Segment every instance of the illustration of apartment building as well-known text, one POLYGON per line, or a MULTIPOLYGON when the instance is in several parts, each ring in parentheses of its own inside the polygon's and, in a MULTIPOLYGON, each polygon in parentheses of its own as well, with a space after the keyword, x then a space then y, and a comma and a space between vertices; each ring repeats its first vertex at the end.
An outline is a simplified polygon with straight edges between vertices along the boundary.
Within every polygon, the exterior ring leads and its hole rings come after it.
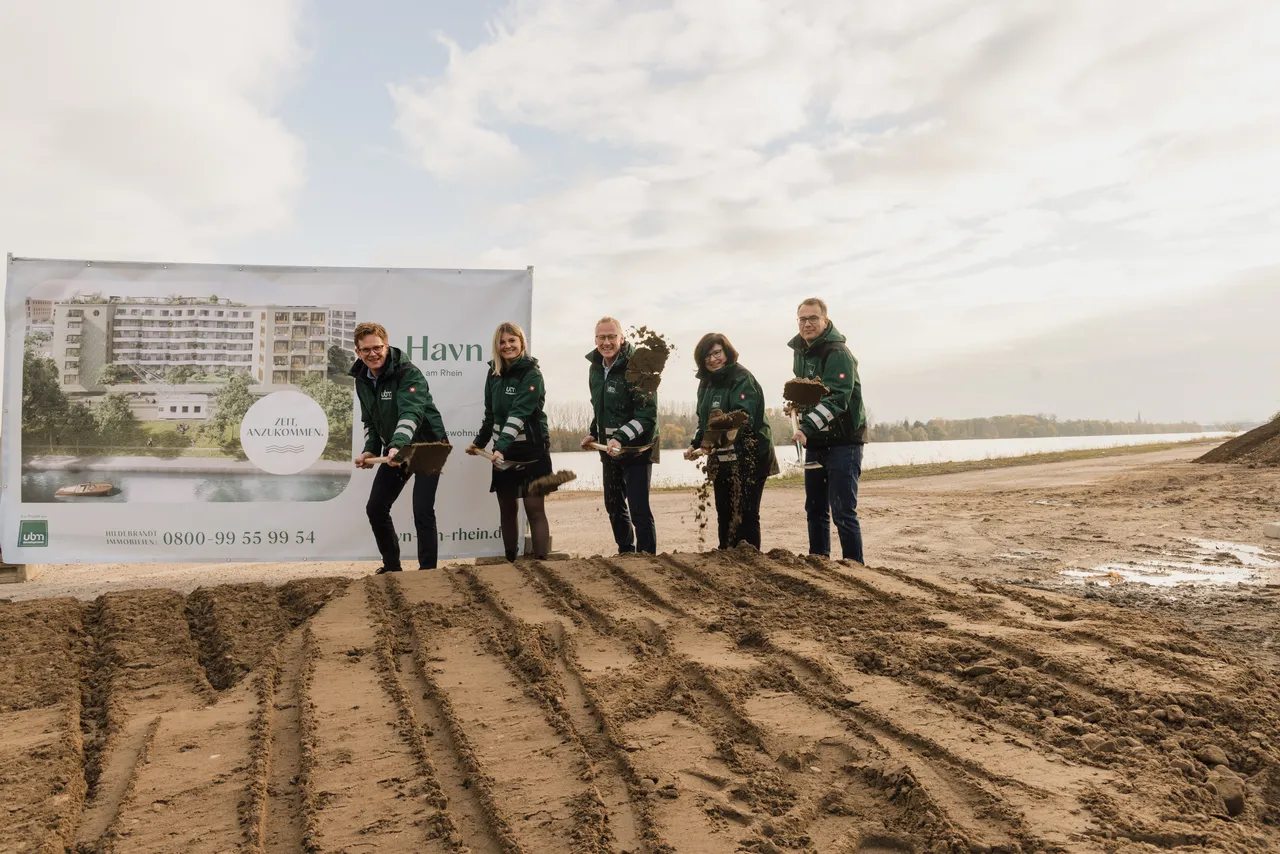
POLYGON ((248 374, 267 391, 300 383, 309 373, 324 373, 327 367, 328 323, 330 308, 313 306, 252 306, 202 298, 113 297, 87 301, 82 298, 52 304, 53 325, 52 356, 59 367, 61 384, 67 392, 101 392, 109 389, 97 381, 104 366, 113 364, 130 372, 139 384, 163 385, 168 368, 185 367, 202 374, 236 372, 248 374))
POLYGON ((356 311, 330 308, 329 313, 329 346, 336 346, 342 349, 345 355, 352 363, 355 359, 354 345, 353 341, 356 323, 356 311))

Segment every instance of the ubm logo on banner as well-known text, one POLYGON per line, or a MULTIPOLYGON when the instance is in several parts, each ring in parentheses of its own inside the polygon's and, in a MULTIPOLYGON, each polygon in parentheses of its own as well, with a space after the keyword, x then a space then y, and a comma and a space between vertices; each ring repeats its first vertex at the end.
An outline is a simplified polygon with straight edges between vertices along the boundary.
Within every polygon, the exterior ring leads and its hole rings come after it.
POLYGON ((19 525, 18 540, 18 546, 23 548, 38 547, 46 547, 48 543, 48 520, 21 520, 19 525))

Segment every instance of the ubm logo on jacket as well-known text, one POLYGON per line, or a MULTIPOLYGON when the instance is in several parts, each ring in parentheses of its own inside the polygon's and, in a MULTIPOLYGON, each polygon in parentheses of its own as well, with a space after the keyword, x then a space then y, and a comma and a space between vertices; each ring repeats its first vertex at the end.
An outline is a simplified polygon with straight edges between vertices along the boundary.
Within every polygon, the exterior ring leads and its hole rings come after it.
POLYGON ((393 393, 391 389, 386 389, 381 392, 381 400, 388 401, 393 399, 393 393))

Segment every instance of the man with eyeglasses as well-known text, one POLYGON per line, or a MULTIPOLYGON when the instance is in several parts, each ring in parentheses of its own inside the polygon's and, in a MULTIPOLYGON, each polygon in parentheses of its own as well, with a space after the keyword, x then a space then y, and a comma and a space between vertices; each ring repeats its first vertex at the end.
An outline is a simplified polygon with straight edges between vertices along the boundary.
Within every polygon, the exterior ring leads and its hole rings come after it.
POLYGON ((382 559, 378 574, 401 571, 400 544, 391 517, 391 509, 410 477, 414 477, 413 506, 419 569, 433 569, 437 567, 438 541, 434 504, 440 475, 411 474, 394 459, 410 443, 448 441, 441 416, 433 401, 424 375, 399 349, 388 345, 386 329, 378 323, 362 322, 355 327, 354 341, 358 358, 349 373, 355 380, 365 437, 364 450, 355 461, 356 468, 367 469, 374 466, 368 459, 385 454, 390 460, 377 468, 366 509, 367 515, 382 559))
POLYGON ((797 313, 799 332, 788 344, 793 350, 793 370, 795 377, 820 380, 829 390, 818 404, 796 408, 800 426, 791 439, 806 446, 805 463, 818 463, 822 466, 804 471, 810 554, 831 556, 830 523, 834 519, 844 557, 863 563, 863 542, 857 511, 857 494, 867 430, 866 417, 856 360, 847 347, 845 337, 838 332, 827 316, 827 306, 822 299, 808 298, 799 305, 797 313))
POLYGON ((635 347, 624 339, 621 322, 611 317, 603 317, 595 326, 595 349, 585 356, 590 361, 589 382, 593 416, 588 435, 581 443, 584 450, 603 439, 609 451, 601 453, 604 500, 619 553, 656 553, 656 529, 649 498, 652 465, 659 460, 656 392, 644 392, 626 379, 628 361, 635 347), (647 445, 653 445, 646 452, 628 452, 626 448, 647 445))

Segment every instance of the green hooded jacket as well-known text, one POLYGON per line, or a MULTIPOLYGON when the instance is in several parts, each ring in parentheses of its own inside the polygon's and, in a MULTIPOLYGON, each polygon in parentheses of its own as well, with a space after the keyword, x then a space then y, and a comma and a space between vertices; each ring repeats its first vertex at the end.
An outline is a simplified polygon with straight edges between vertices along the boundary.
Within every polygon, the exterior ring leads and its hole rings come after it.
POLYGON ((539 458, 546 450, 548 426, 544 409, 545 399, 544 381, 537 360, 526 355, 519 356, 500 376, 493 373, 494 362, 490 361, 484 392, 485 406, 484 420, 473 442, 476 447, 483 449, 494 435, 494 451, 503 453, 504 457, 511 460, 530 461, 539 458))
POLYGON ((589 387, 593 416, 589 431, 602 445, 615 438, 624 446, 637 446, 653 443, 648 452, 617 458, 623 464, 643 461, 659 463, 660 443, 657 432, 657 393, 643 392, 625 378, 628 362, 634 351, 634 345, 627 343, 618 353, 606 377, 602 355, 594 348, 586 357, 591 363, 589 374, 589 387))
POLYGON ((401 449, 410 443, 448 441, 440 413, 433 401, 426 379, 418 368, 397 347, 389 346, 385 362, 377 377, 373 378, 362 361, 356 360, 350 372, 355 381, 365 436, 364 452, 381 455, 384 449, 401 449))
POLYGON ((846 345, 846 338, 828 321, 827 329, 811 344, 807 344, 799 334, 788 343, 793 350, 793 372, 795 377, 820 380, 831 390, 819 403, 810 407, 803 407, 798 411, 800 429, 805 434, 807 447, 817 448, 865 443, 867 431, 866 416, 856 361, 846 345))
POLYGON ((691 445, 695 448, 700 446, 713 409, 726 413, 741 409, 748 413, 749 421, 738 433, 733 445, 733 450, 725 449, 721 455, 735 453, 741 455, 746 454, 748 438, 755 436, 753 452, 759 458, 773 456, 771 428, 765 411, 763 391, 753 375, 735 361, 715 372, 701 371, 696 404, 698 423, 691 445))

